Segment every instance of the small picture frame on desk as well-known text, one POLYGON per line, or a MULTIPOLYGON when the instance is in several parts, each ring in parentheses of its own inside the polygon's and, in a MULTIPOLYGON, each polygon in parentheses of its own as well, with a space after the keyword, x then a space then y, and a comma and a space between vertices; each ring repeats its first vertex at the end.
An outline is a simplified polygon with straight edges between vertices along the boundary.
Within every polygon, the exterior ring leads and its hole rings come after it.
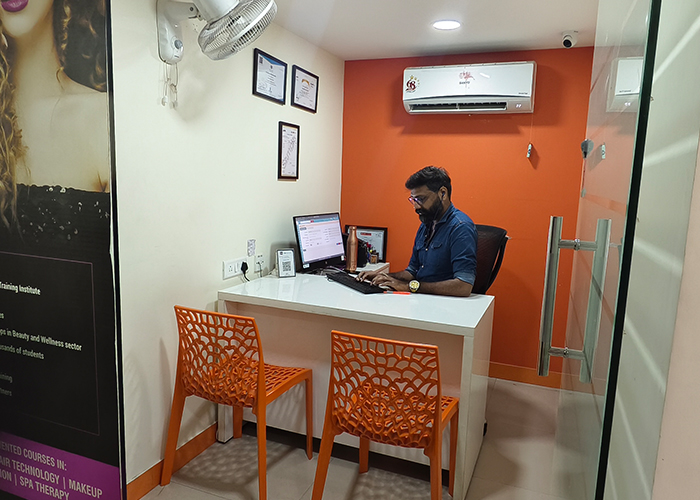
POLYGON ((278 274, 279 278, 289 277, 293 277, 296 275, 295 264, 295 256, 293 248, 286 248, 284 249, 278 249, 276 253, 276 266, 278 270, 278 274))
MULTIPOLYGON (((370 245, 370 250, 375 251, 378 255, 378 262, 386 262, 387 242, 387 228, 383 227, 361 226, 357 226, 357 238, 370 245)), ((349 225, 345 225, 345 232, 348 232, 349 225)))

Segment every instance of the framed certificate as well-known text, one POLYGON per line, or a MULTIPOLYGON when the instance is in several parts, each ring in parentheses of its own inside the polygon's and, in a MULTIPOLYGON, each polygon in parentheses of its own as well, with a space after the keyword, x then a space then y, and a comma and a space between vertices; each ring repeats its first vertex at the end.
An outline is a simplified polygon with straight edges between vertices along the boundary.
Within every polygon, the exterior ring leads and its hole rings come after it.
POLYGON ((279 121, 278 158, 278 179, 298 179, 299 147, 299 140, 300 126, 279 121))
POLYGON ((284 105, 286 101, 286 84, 287 64, 280 60, 256 48, 254 52, 253 87, 253 94, 280 104, 284 105))
POLYGON ((276 266, 278 270, 278 275, 280 278, 287 277, 292 277, 296 275, 295 266, 295 260, 294 249, 290 248, 284 249, 278 249, 276 253, 277 258, 277 262, 276 266))
POLYGON ((316 113, 317 109, 318 85, 319 77, 293 64, 292 69, 292 91, 291 102, 292 106, 298 107, 314 113, 316 113))
MULTIPOLYGON (((357 228, 356 232, 358 239, 362 240, 370 245, 370 250, 376 251, 378 255, 378 262, 386 262, 387 240, 387 228, 364 226, 356 226, 357 228)), ((345 232, 348 232, 349 225, 345 225, 345 232)))

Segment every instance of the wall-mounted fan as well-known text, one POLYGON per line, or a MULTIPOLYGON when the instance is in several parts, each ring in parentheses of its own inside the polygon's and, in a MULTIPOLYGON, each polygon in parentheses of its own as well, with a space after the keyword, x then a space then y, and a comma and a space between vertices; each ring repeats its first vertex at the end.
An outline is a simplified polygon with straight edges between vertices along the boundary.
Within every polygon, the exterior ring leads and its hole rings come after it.
POLYGON ((157 0, 157 13, 159 48, 159 57, 168 64, 176 64, 182 59, 184 48, 181 33, 181 21, 190 18, 199 18, 207 22, 198 37, 199 44, 204 54, 215 60, 223 59, 236 53, 259 37, 274 18, 277 10, 274 0, 196 0, 192 3, 169 0, 157 0))

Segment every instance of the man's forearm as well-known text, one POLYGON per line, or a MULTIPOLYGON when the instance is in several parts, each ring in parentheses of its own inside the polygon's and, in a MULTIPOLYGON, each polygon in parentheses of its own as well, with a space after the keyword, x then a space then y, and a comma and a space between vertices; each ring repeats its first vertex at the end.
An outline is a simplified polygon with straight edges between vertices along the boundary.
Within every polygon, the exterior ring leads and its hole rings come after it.
MULTIPOLYGON (((472 285, 456 278, 437 282, 421 282, 418 293, 453 296, 469 296, 471 293, 472 285)), ((388 273, 388 276, 406 283, 416 278, 409 272, 404 270, 394 273, 388 273)))
POLYGON ((407 282, 412 280, 415 278, 414 277, 411 273, 406 270, 404 270, 394 273, 387 273, 390 277, 403 281, 407 282))
POLYGON ((462 296, 469 296, 471 293, 472 285, 456 278, 438 282, 421 282, 418 293, 432 294, 437 295, 462 296))

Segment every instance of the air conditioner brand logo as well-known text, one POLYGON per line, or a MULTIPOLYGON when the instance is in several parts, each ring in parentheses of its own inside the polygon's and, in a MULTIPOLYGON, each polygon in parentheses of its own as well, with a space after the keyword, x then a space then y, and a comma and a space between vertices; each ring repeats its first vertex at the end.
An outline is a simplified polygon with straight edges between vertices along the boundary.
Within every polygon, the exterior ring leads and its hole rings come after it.
POLYGON ((415 92, 418 87, 420 83, 418 79, 414 76, 411 76, 407 81, 406 83, 405 90, 406 93, 411 93, 415 92))
POLYGON ((467 85, 470 83, 469 80, 475 80, 475 79, 469 71, 462 71, 459 75, 460 80, 459 84, 462 85, 467 85))

